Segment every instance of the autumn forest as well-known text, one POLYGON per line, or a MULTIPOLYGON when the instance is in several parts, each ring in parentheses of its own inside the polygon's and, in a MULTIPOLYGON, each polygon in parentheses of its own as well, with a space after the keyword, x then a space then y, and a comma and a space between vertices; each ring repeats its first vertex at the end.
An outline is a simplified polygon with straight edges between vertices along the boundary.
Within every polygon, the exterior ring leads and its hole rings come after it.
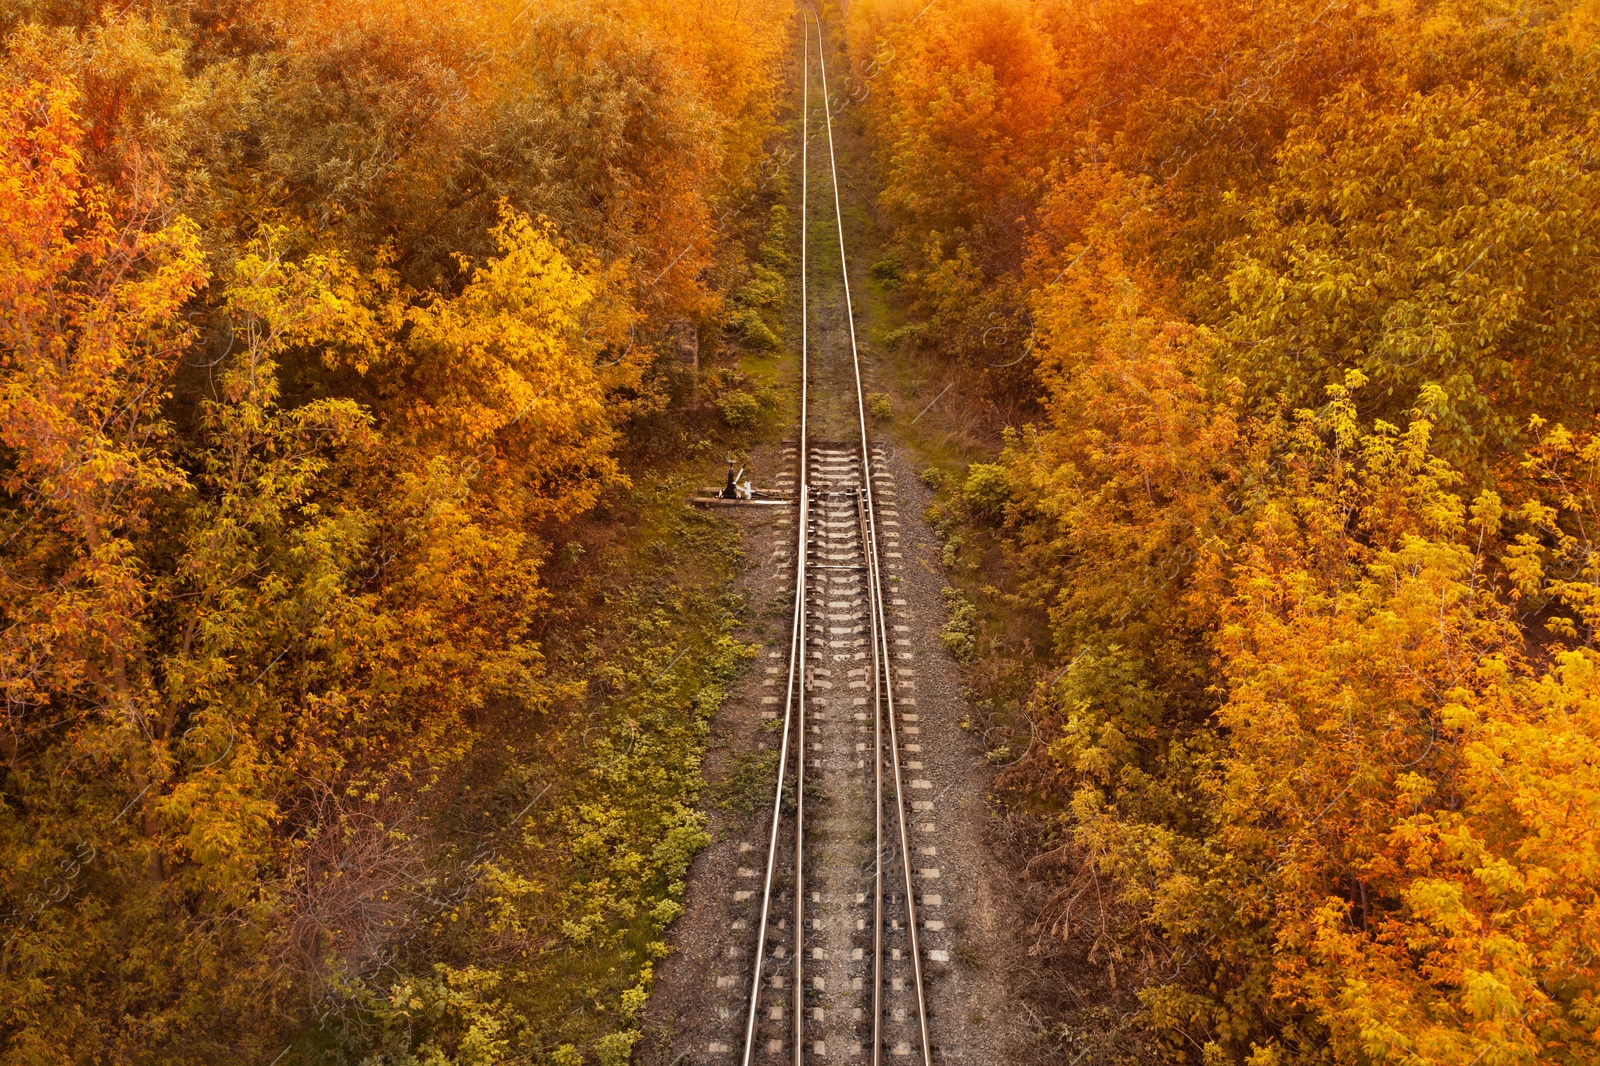
MULTIPOLYGON (((767 824, 805 807, 845 811, 855 762, 786 792, 782 664, 798 634, 802 689, 826 710, 840 667, 805 688, 808 496, 780 486, 811 434, 860 435, 868 479, 898 509, 858 523, 862 543, 884 534, 884 675, 904 679, 906 911, 930 1005, 919 1058, 987 1066, 1575 1066, 1600 1062, 1600 2, 1596 0, 4 0, 0 2, 0 1063, 687 1066, 689 1063, 874 1062, 871 1049, 820 1038, 848 1014, 819 968, 788 1021, 747 973, 767 824), (735 466, 750 472, 746 500, 706 500, 735 466)), ((790 917, 796 937, 856 912, 790 917)))

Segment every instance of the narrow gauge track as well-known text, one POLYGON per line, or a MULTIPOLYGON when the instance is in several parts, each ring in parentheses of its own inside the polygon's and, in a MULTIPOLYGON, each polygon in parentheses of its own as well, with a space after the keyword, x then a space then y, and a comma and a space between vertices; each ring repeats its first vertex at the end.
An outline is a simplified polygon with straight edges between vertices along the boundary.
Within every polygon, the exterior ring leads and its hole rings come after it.
POLYGON ((915 1054, 924 1066, 933 1062, 911 853, 873 480, 874 453, 869 441, 839 194, 822 24, 813 14, 803 18, 801 293, 801 383, 794 597, 782 731, 744 1031, 742 1066, 789 1057, 800 1066, 810 1057, 839 1056, 906 1061, 915 1054), (828 160, 848 329, 858 441, 826 442, 811 439, 810 406, 811 352, 808 235, 809 230, 811 26, 816 27, 828 160))

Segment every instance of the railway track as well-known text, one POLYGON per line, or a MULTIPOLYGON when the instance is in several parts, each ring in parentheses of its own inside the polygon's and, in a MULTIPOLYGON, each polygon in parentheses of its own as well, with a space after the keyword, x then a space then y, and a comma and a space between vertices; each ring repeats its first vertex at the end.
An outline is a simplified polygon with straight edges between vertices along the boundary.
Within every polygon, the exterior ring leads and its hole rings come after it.
POLYGON ((869 439, 839 194, 822 25, 812 16, 804 25, 801 268, 801 415, 792 455, 796 469, 792 612, 778 760, 755 923, 740 1062, 744 1065, 833 1059, 933 1063, 919 906, 940 901, 919 896, 912 838, 916 814, 906 792, 907 771, 921 766, 915 713, 897 694, 883 545, 897 522, 879 515, 881 456, 869 439), (813 440, 809 222, 812 26, 827 143, 827 176, 837 236, 849 357, 847 380, 853 387, 853 426, 826 426, 846 440, 813 440))

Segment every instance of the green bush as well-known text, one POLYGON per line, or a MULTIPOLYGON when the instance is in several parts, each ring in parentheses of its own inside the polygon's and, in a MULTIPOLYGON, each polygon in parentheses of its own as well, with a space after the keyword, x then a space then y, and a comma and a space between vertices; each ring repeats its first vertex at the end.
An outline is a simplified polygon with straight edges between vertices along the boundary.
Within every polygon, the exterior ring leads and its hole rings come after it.
POLYGON ((885 346, 892 348, 899 348, 903 346, 914 347, 926 331, 926 323, 913 323, 889 331, 883 335, 883 342, 885 346))
POLYGON ((776 350, 779 346, 779 339, 753 308, 746 308, 735 316, 732 323, 744 341, 753 348, 764 350, 776 350))
POLYGON ((715 398, 714 403, 726 424, 732 428, 740 428, 751 425, 758 419, 762 406, 759 398, 750 392, 740 389, 733 389, 722 392, 715 398))
POLYGON ((767 307, 779 302, 784 294, 786 287, 783 277, 775 270, 759 264, 752 268, 752 277, 736 294, 736 301, 745 307, 767 307))
POLYGON ((977 615, 976 606, 958 589, 947 586, 942 590, 949 612, 948 622, 941 629, 939 634, 941 641, 960 663, 968 664, 975 658, 977 649, 975 626, 977 615))
POLYGON ((771 211, 769 228, 759 249, 759 259, 762 265, 774 271, 785 271, 791 266, 791 258, 788 251, 788 213, 783 204, 775 204, 771 211))
POLYGON ((948 537, 943 546, 941 554, 941 563, 947 569, 952 569, 958 565, 961 550, 966 544, 965 537, 960 534, 955 534, 948 537))
POLYGON ((990 518, 998 518, 1003 515, 1005 505, 1010 498, 1010 486, 1005 467, 997 464, 975 463, 969 466, 962 494, 969 510, 975 515, 990 518))

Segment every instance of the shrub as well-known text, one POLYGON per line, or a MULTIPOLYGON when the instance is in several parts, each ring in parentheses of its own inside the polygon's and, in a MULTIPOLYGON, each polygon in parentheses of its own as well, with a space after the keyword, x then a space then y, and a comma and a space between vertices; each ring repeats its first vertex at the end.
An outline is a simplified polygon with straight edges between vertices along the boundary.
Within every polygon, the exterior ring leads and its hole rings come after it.
POLYGON ((784 294, 786 287, 783 277, 775 270, 759 264, 752 268, 752 276, 740 289, 736 295, 737 302, 746 307, 768 307, 778 302, 784 294))
POLYGON ((728 426, 732 428, 740 428, 753 424, 759 416, 761 408, 760 399, 750 392, 740 389, 733 389, 720 393, 713 402, 728 426))
POLYGON ((1010 486, 1006 468, 998 464, 974 463, 969 466, 962 493, 968 508, 974 515, 990 518, 1000 518, 1003 514, 1005 505, 1010 497, 1010 486))
POLYGON ((788 251, 788 213, 783 204, 775 204, 771 211, 769 228, 759 249, 759 258, 762 265, 775 271, 785 271, 791 266, 791 258, 788 251))
POLYGON ((909 340, 911 346, 915 346, 926 331, 926 325, 922 323, 913 323, 891 330, 884 334, 882 339, 885 346, 892 348, 904 347, 909 340))
POLYGON ((776 350, 779 346, 779 339, 763 320, 757 311, 751 308, 746 308, 733 317, 732 324, 746 344, 761 350, 776 350))
POLYGON ((939 636, 945 646, 960 663, 968 665, 975 657, 977 649, 975 627, 977 612, 976 606, 958 589, 947 586, 942 590, 949 612, 948 622, 941 628, 939 636))

